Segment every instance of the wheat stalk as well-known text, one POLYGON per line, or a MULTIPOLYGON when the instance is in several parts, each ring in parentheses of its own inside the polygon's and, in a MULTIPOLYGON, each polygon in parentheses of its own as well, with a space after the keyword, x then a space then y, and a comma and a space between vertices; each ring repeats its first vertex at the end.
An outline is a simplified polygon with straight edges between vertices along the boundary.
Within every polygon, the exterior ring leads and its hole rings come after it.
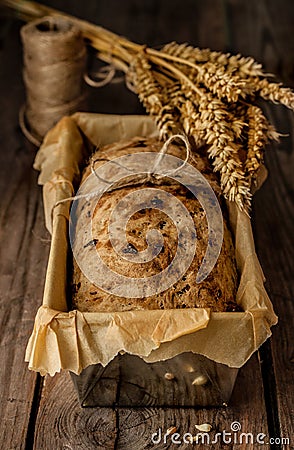
POLYGON ((261 109, 259 107, 252 105, 248 105, 246 113, 248 125, 247 144, 247 156, 245 164, 246 177, 253 182, 255 181, 256 175, 263 161, 264 149, 266 144, 271 140, 279 140, 279 133, 276 132, 273 126, 269 124, 261 109))
POLYGON ((194 141, 196 148, 203 147, 207 152, 214 169, 219 175, 222 192, 226 198, 237 203, 240 208, 248 212, 250 208, 251 198, 250 188, 263 161, 263 148, 269 140, 277 140, 279 135, 267 120, 262 111, 254 102, 260 98, 284 105, 294 110, 294 93, 280 84, 269 81, 260 64, 252 58, 193 47, 187 44, 169 43, 159 51, 130 41, 106 29, 40 4, 30 1, 2 0, 2 4, 15 11, 18 17, 27 21, 48 16, 61 17, 72 21, 79 27, 84 37, 97 51, 97 57, 125 73, 127 85, 136 93, 150 115, 154 117, 162 138, 166 139, 174 133, 182 132, 194 141))

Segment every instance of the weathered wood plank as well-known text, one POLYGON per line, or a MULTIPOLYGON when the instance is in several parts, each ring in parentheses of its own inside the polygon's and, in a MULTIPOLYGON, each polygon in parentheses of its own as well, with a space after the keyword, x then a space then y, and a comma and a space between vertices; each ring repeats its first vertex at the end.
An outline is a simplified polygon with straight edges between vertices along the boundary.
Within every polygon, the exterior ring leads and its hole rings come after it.
POLYGON ((53 378, 46 376, 44 384, 40 406, 35 429, 35 435, 34 450, 54 449, 59 450, 63 449, 80 450, 86 449, 90 450, 99 448, 104 449, 112 449, 115 447, 116 435, 116 415, 115 411, 109 408, 81 408, 78 403, 77 396, 68 373, 63 372, 62 374, 58 374, 53 378))
POLYGON ((18 111, 23 95, 21 80, 21 58, 17 36, 19 26, 13 26, 6 37, 0 53, 0 88, 1 106, 0 117, 1 129, 0 176, 1 207, 0 212, 0 295, 0 395, 1 399, 0 448, 19 449, 25 448, 36 383, 36 374, 30 373, 24 361, 24 351, 33 326, 34 315, 42 297, 48 245, 39 239, 47 236, 44 227, 41 190, 37 186, 37 177, 32 168, 34 149, 26 145, 23 137, 17 127, 18 111))
MULTIPOLYGON (((282 139, 281 143, 268 148, 266 152, 266 164, 269 170, 269 177, 264 187, 256 194, 253 205, 253 216, 254 232, 257 250, 267 281, 266 286, 279 318, 279 325, 273 328, 273 338, 261 350, 262 367, 270 432, 273 438, 290 438, 293 447, 293 437, 293 342, 294 338, 292 325, 294 284, 293 279, 293 235, 294 227, 293 223, 294 211, 293 194, 294 190, 293 177, 294 157, 293 114, 282 107, 264 105, 267 115, 281 133, 292 133, 291 137, 282 139)), ((271 0, 240 2, 236 0, 227 0, 230 17, 231 43, 235 51, 251 55, 263 63, 266 71, 275 73, 280 80, 293 86, 294 82, 294 48, 293 39, 289 39, 294 18, 294 3, 286 0, 279 2, 271 0)), ((277 448, 291 448, 288 444, 277 443, 277 448)))
MULTIPOLYGON (((293 446, 294 418, 294 380, 293 376, 294 360, 294 338, 293 325, 294 307, 293 303, 294 291, 293 269, 294 251, 294 204, 293 197, 294 187, 293 178, 294 156, 294 137, 285 139, 280 145, 274 146, 268 150, 266 160, 270 175, 265 188, 258 193, 254 202, 255 210, 254 220, 258 254, 267 279, 266 286, 279 318, 279 324, 273 330, 273 337, 267 349, 272 349, 273 372, 268 371, 269 383, 276 386, 276 397, 269 396, 269 400, 273 415, 278 415, 280 429, 274 431, 280 437, 291 438, 293 446), (279 411, 274 411, 276 401, 279 411)), ((293 114, 280 109, 279 111, 269 111, 275 124, 280 131, 286 132, 294 129, 293 114)))
MULTIPOLYGON (((42 296, 43 282, 45 271, 44 255, 47 251, 43 244, 31 234, 39 235, 44 232, 43 226, 41 202, 39 190, 28 190, 23 183, 17 183, 22 194, 14 197, 14 204, 1 221, 2 243, 0 253, 2 262, 0 266, 1 312, 1 351, 0 384, 2 403, 2 418, 0 426, 0 441, 4 449, 8 441, 11 449, 24 448, 34 395, 36 379, 36 375, 28 371, 27 366, 24 362, 24 351, 33 326, 33 319, 38 305, 42 296), (11 233, 11 223, 18 223, 11 233)), ((11 191, 7 189, 6 194, 11 196, 11 191)))

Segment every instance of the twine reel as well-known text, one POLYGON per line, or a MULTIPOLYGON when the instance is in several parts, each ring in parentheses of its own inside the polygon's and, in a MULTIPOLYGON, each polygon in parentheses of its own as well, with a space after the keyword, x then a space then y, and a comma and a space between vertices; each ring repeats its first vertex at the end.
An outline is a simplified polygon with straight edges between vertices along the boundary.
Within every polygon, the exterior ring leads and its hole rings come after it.
POLYGON ((26 103, 20 114, 20 124, 23 132, 30 141, 38 145, 49 129, 53 127, 64 115, 68 115, 85 108, 85 98, 83 78, 86 66, 86 48, 80 31, 76 25, 61 17, 53 17, 49 16, 29 23, 21 28, 21 32, 24 54, 24 64, 23 77, 26 90, 26 103))

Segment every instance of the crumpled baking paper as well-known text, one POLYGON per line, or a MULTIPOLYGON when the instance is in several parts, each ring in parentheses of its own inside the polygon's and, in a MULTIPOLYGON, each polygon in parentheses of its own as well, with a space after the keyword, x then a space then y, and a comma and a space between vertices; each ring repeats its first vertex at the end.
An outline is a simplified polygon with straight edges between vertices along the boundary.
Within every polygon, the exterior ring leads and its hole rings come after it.
MULTIPOLYGON (((183 352, 194 352, 231 367, 241 367, 271 334, 270 327, 278 322, 264 287, 264 277, 255 251, 250 219, 232 203, 228 203, 231 226, 235 237, 236 260, 240 277, 237 300, 244 312, 215 313, 201 308, 189 309, 88 313, 83 313, 76 310, 68 311, 67 296, 67 285, 70 281, 67 271, 69 249, 68 238, 68 224, 70 201, 58 204, 60 200, 73 196, 79 182, 81 165, 88 157, 84 143, 86 137, 97 147, 136 136, 156 136, 157 132, 152 118, 145 116, 125 116, 82 113, 77 113, 70 117, 64 117, 47 135, 36 157, 34 167, 40 171, 39 184, 43 185, 44 206, 46 225, 52 236, 51 246, 45 284, 43 302, 36 315, 34 329, 28 344, 25 357, 30 369, 52 375, 64 368, 78 374, 89 365, 100 363, 105 367, 120 351, 139 356, 148 362, 165 360, 183 352)), ((264 179, 264 171, 259 177, 264 179)))

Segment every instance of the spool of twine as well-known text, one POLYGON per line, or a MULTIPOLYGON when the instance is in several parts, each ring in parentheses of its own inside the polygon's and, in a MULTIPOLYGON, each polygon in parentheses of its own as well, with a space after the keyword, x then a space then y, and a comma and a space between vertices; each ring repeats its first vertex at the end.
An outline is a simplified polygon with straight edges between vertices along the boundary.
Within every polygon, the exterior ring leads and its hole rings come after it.
POLYGON ((86 66, 86 48, 80 31, 75 24, 61 17, 45 17, 39 20, 33 21, 22 27, 21 32, 24 54, 24 62, 23 77, 26 89, 26 103, 20 114, 20 124, 23 131, 32 142, 39 144, 49 129, 57 123, 60 118, 85 108, 84 82, 83 78, 86 66))

